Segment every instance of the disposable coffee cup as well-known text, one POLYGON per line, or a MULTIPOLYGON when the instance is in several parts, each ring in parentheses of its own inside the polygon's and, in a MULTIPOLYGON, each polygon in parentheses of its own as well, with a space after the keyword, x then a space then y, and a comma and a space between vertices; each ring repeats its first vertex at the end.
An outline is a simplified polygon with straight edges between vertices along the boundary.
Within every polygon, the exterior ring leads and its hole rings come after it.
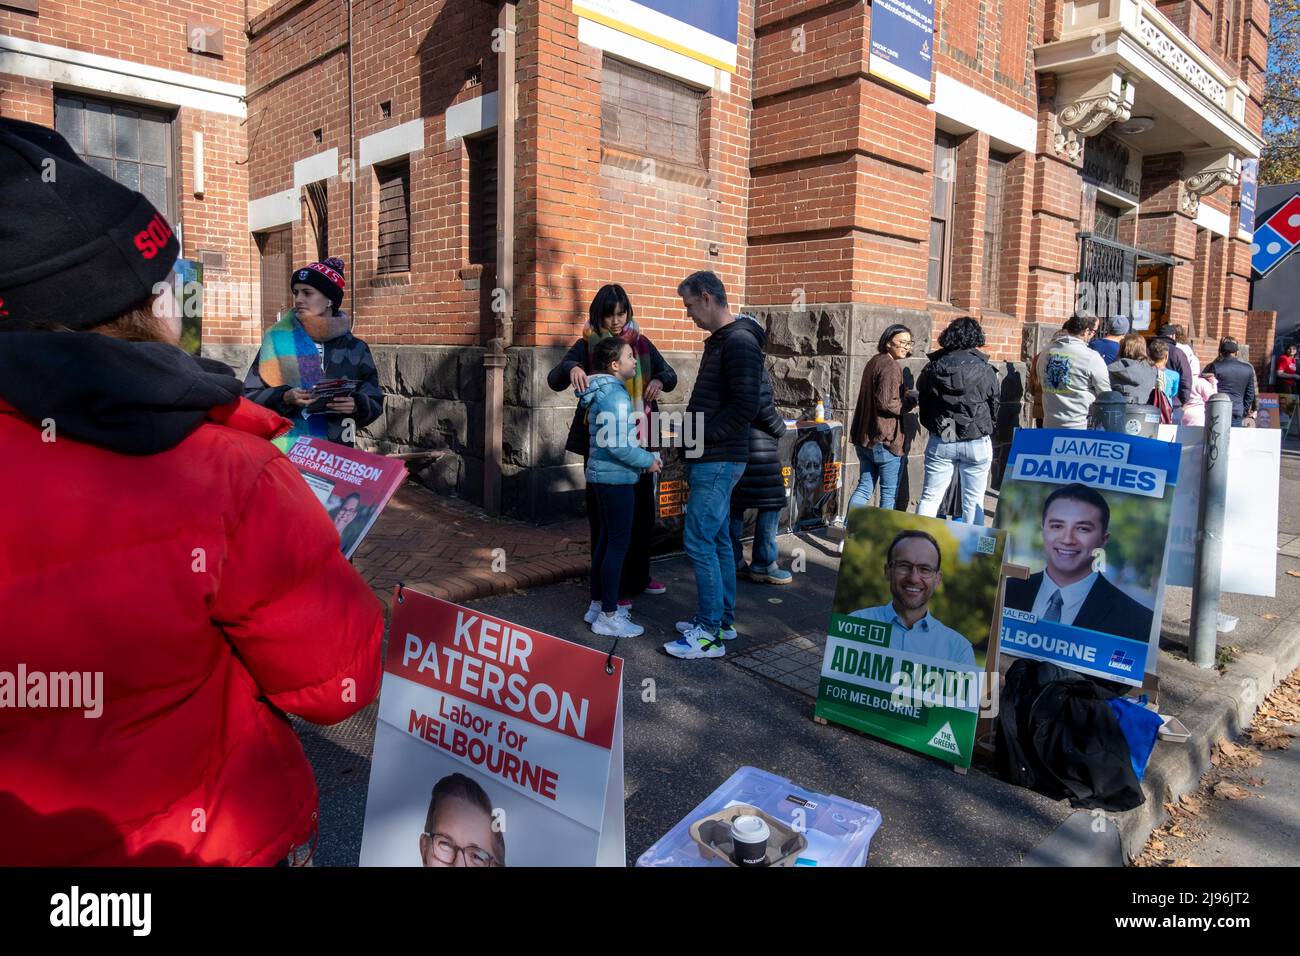
POLYGON ((758 816, 750 815, 739 815, 731 823, 731 836, 733 844, 733 860, 738 867, 760 867, 766 865, 766 850, 770 835, 770 830, 766 822, 758 816))

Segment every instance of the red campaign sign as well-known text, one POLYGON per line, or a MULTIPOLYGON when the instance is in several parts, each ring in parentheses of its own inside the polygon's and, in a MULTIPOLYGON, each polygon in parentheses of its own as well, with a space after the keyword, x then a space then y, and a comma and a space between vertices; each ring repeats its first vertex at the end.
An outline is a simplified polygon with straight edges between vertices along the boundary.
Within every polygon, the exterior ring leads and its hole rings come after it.
POLYGON ((406 589, 395 603, 385 667, 388 673, 474 703, 510 717, 522 718, 536 725, 606 749, 611 748, 618 707, 622 660, 613 659, 614 674, 606 673, 607 654, 461 606, 406 589))
POLYGON ((1293 197, 1281 207, 1268 219, 1266 224, 1270 226, 1292 244, 1300 244, 1300 194, 1293 197))
POLYGON ((408 473, 404 462, 329 442, 320 437, 299 437, 285 453, 326 509, 340 535, 340 544, 344 555, 350 558, 408 473))

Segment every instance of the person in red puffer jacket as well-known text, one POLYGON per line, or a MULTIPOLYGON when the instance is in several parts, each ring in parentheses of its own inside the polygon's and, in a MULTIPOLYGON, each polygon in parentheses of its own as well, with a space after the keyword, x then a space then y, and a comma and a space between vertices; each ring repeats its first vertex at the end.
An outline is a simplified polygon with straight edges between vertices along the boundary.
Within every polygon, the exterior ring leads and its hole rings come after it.
POLYGON ((315 779, 286 713, 319 723, 343 721, 378 693, 383 606, 342 556, 332 523, 300 476, 268 439, 288 429, 287 420, 240 397, 242 384, 221 364, 193 358, 178 348, 180 322, 151 307, 180 250, 169 226, 146 199, 82 164, 58 133, 0 118, 0 180, 8 211, 0 220, 0 455, 13 495, 0 534, 0 865, 274 865, 314 837, 318 811, 315 779))

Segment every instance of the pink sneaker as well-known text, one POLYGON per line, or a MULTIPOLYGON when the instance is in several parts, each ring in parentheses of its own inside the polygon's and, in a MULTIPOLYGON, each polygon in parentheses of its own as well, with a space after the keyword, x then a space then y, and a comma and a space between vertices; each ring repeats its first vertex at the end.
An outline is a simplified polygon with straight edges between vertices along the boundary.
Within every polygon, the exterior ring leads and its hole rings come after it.
POLYGON ((651 579, 648 583, 645 590, 649 594, 661 594, 665 593, 667 589, 666 585, 656 580, 651 579))
POLYGON ((629 599, 622 599, 618 601, 618 607, 621 609, 630 609, 632 606, 632 601, 629 599))

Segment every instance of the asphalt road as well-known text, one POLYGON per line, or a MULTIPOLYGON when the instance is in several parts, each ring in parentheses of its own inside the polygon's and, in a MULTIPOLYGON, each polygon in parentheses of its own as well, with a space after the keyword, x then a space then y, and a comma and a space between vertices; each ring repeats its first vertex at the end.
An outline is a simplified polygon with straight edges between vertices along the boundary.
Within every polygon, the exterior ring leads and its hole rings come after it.
MULTIPOLYGON (((868 856, 871 865, 1014 865, 1071 814, 1069 806, 1005 784, 977 766, 965 777, 939 762, 841 728, 812 721, 813 697, 737 665, 736 659, 747 652, 806 636, 824 636, 838 565, 836 545, 820 536, 804 535, 781 538, 782 564, 788 568, 794 548, 803 549, 807 568, 787 587, 740 583, 737 617, 741 636, 729 645, 726 659, 680 661, 663 653, 662 644, 675 636, 674 622, 689 616, 696 596, 689 563, 683 555, 656 560, 653 574, 670 586, 667 595, 641 597, 632 616, 648 628, 643 636, 621 642, 617 651, 624 660, 624 728, 627 858, 629 865, 738 768, 748 764, 788 778, 810 790, 844 797, 877 808, 884 818, 868 856), (643 700, 646 679, 654 681, 654 701, 643 700)), ((373 708, 336 728, 300 727, 321 784, 321 839, 315 862, 321 865, 353 865, 357 861, 375 712, 373 708)), ((587 605, 586 582, 571 582, 472 602, 480 610, 554 635, 607 650, 611 642, 593 635, 580 618, 587 605)))

